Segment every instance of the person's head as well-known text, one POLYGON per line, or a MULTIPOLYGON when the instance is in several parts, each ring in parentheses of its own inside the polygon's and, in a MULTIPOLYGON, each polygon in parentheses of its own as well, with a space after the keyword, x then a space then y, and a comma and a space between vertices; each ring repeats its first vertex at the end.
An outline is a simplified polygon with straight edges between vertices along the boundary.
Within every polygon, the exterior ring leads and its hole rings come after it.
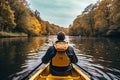
POLYGON ((57 38, 59 41, 64 41, 65 37, 65 33, 61 31, 59 33, 58 31, 57 38))

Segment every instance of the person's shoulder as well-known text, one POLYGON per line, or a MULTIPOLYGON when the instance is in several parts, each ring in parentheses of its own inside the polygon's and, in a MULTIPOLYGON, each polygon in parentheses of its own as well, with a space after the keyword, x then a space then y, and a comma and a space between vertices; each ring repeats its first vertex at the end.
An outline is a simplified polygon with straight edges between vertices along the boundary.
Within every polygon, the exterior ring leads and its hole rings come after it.
POLYGON ((69 49, 73 49, 73 47, 69 45, 68 48, 69 49))
POLYGON ((68 43, 67 43, 69 48, 74 48, 68 43))
POLYGON ((49 46, 48 50, 46 51, 54 51, 55 50, 54 46, 49 46))
POLYGON ((54 48, 53 44, 52 46, 49 46, 49 49, 53 49, 54 48))

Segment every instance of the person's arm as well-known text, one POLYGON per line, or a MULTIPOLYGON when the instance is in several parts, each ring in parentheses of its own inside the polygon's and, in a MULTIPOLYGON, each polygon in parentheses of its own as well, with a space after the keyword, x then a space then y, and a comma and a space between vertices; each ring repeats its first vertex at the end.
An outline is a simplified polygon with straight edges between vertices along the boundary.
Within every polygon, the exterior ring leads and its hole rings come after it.
POLYGON ((70 59, 72 63, 77 63, 78 61, 78 59, 75 53, 73 48, 70 46, 69 45, 67 52, 69 55, 70 59))
POLYGON ((50 46, 47 51, 46 53, 42 58, 42 62, 46 64, 47 63, 51 60, 52 56, 54 53, 54 49, 53 48, 55 47, 51 46, 50 46))

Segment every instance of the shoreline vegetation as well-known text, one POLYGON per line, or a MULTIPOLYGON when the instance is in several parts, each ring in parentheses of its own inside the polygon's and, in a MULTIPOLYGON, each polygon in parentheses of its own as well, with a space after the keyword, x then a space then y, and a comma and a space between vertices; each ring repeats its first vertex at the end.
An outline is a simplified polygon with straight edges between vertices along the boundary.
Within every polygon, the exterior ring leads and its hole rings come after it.
POLYGON ((83 11, 82 14, 78 15, 73 22, 74 23, 69 26, 69 31, 70 35, 75 36, 80 36, 78 35, 89 37, 115 37, 120 38, 120 7, 119 9, 120 4, 120 0, 100 0, 95 3, 96 4, 92 4, 88 5, 83 11))
POLYGON ((27 0, 3 0, 1 1, 0 2, 0 37, 16 37, 25 36, 30 37, 46 35, 52 35, 57 34, 58 31, 61 31, 68 32, 68 28, 64 28, 63 26, 56 25, 51 23, 47 21, 42 19, 39 11, 38 10, 34 10, 34 12, 29 6, 29 2, 28 4, 27 0))
POLYGON ((15 37, 28 37, 28 35, 24 33, 19 33, 7 32, 2 32, 1 30, 0 34, 0 38, 4 38, 15 37))
POLYGON ((68 35, 73 36, 92 37, 113 37, 120 38, 120 10, 119 6, 120 4, 120 0, 103 0, 99 1, 94 4, 91 4, 86 7, 83 11, 82 14, 78 15, 74 20, 73 23, 68 26, 68 28, 65 28, 65 26, 61 26, 54 24, 42 19, 39 11, 38 10, 34 10, 34 12, 29 6, 29 2, 28 4, 27 0, 3 0, 1 1, 0 2, 0 37, 28 37, 41 36, 52 35, 56 35, 59 31, 63 31, 68 35))

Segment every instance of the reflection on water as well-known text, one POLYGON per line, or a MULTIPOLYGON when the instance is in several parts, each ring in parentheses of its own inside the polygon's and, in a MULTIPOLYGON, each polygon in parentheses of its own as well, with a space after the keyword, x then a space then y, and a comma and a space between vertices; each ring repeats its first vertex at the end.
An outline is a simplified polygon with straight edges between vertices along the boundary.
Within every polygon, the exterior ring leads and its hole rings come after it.
MULTIPOLYGON (((0 41, 0 80, 17 80, 23 75, 34 69, 40 62, 41 60, 41 58, 48 48, 51 45, 56 41, 56 37, 54 36, 49 36, 47 37, 43 37, 25 38, 1 38, 0 41)), ((120 80, 120 41, 119 39, 115 39, 95 38, 89 38, 71 37, 67 36, 66 39, 67 42, 72 46, 73 46, 77 55, 79 60, 78 64, 89 72, 94 75, 99 79, 97 80, 120 80)))
POLYGON ((98 79, 103 80, 119 80, 120 78, 120 39, 109 39, 101 38, 97 39, 93 38, 83 38, 75 37, 70 41, 72 41, 74 45, 75 43, 75 48, 79 50, 79 52, 77 51, 75 51, 79 54, 77 54, 79 57, 79 63, 82 67, 83 64, 85 68, 86 66, 86 70, 87 68, 89 72, 90 72, 98 77, 98 79))
POLYGON ((26 67, 28 66, 27 61, 29 61, 31 59, 32 61, 33 57, 36 58, 35 56, 38 55, 37 53, 40 47, 41 46, 42 46, 44 42, 44 38, 2 38, 4 39, 0 39, 0 80, 6 80, 10 79, 11 76, 15 76, 19 75, 19 74, 24 72, 23 69, 27 69, 26 67), (32 54, 31 56, 29 55, 32 54))

